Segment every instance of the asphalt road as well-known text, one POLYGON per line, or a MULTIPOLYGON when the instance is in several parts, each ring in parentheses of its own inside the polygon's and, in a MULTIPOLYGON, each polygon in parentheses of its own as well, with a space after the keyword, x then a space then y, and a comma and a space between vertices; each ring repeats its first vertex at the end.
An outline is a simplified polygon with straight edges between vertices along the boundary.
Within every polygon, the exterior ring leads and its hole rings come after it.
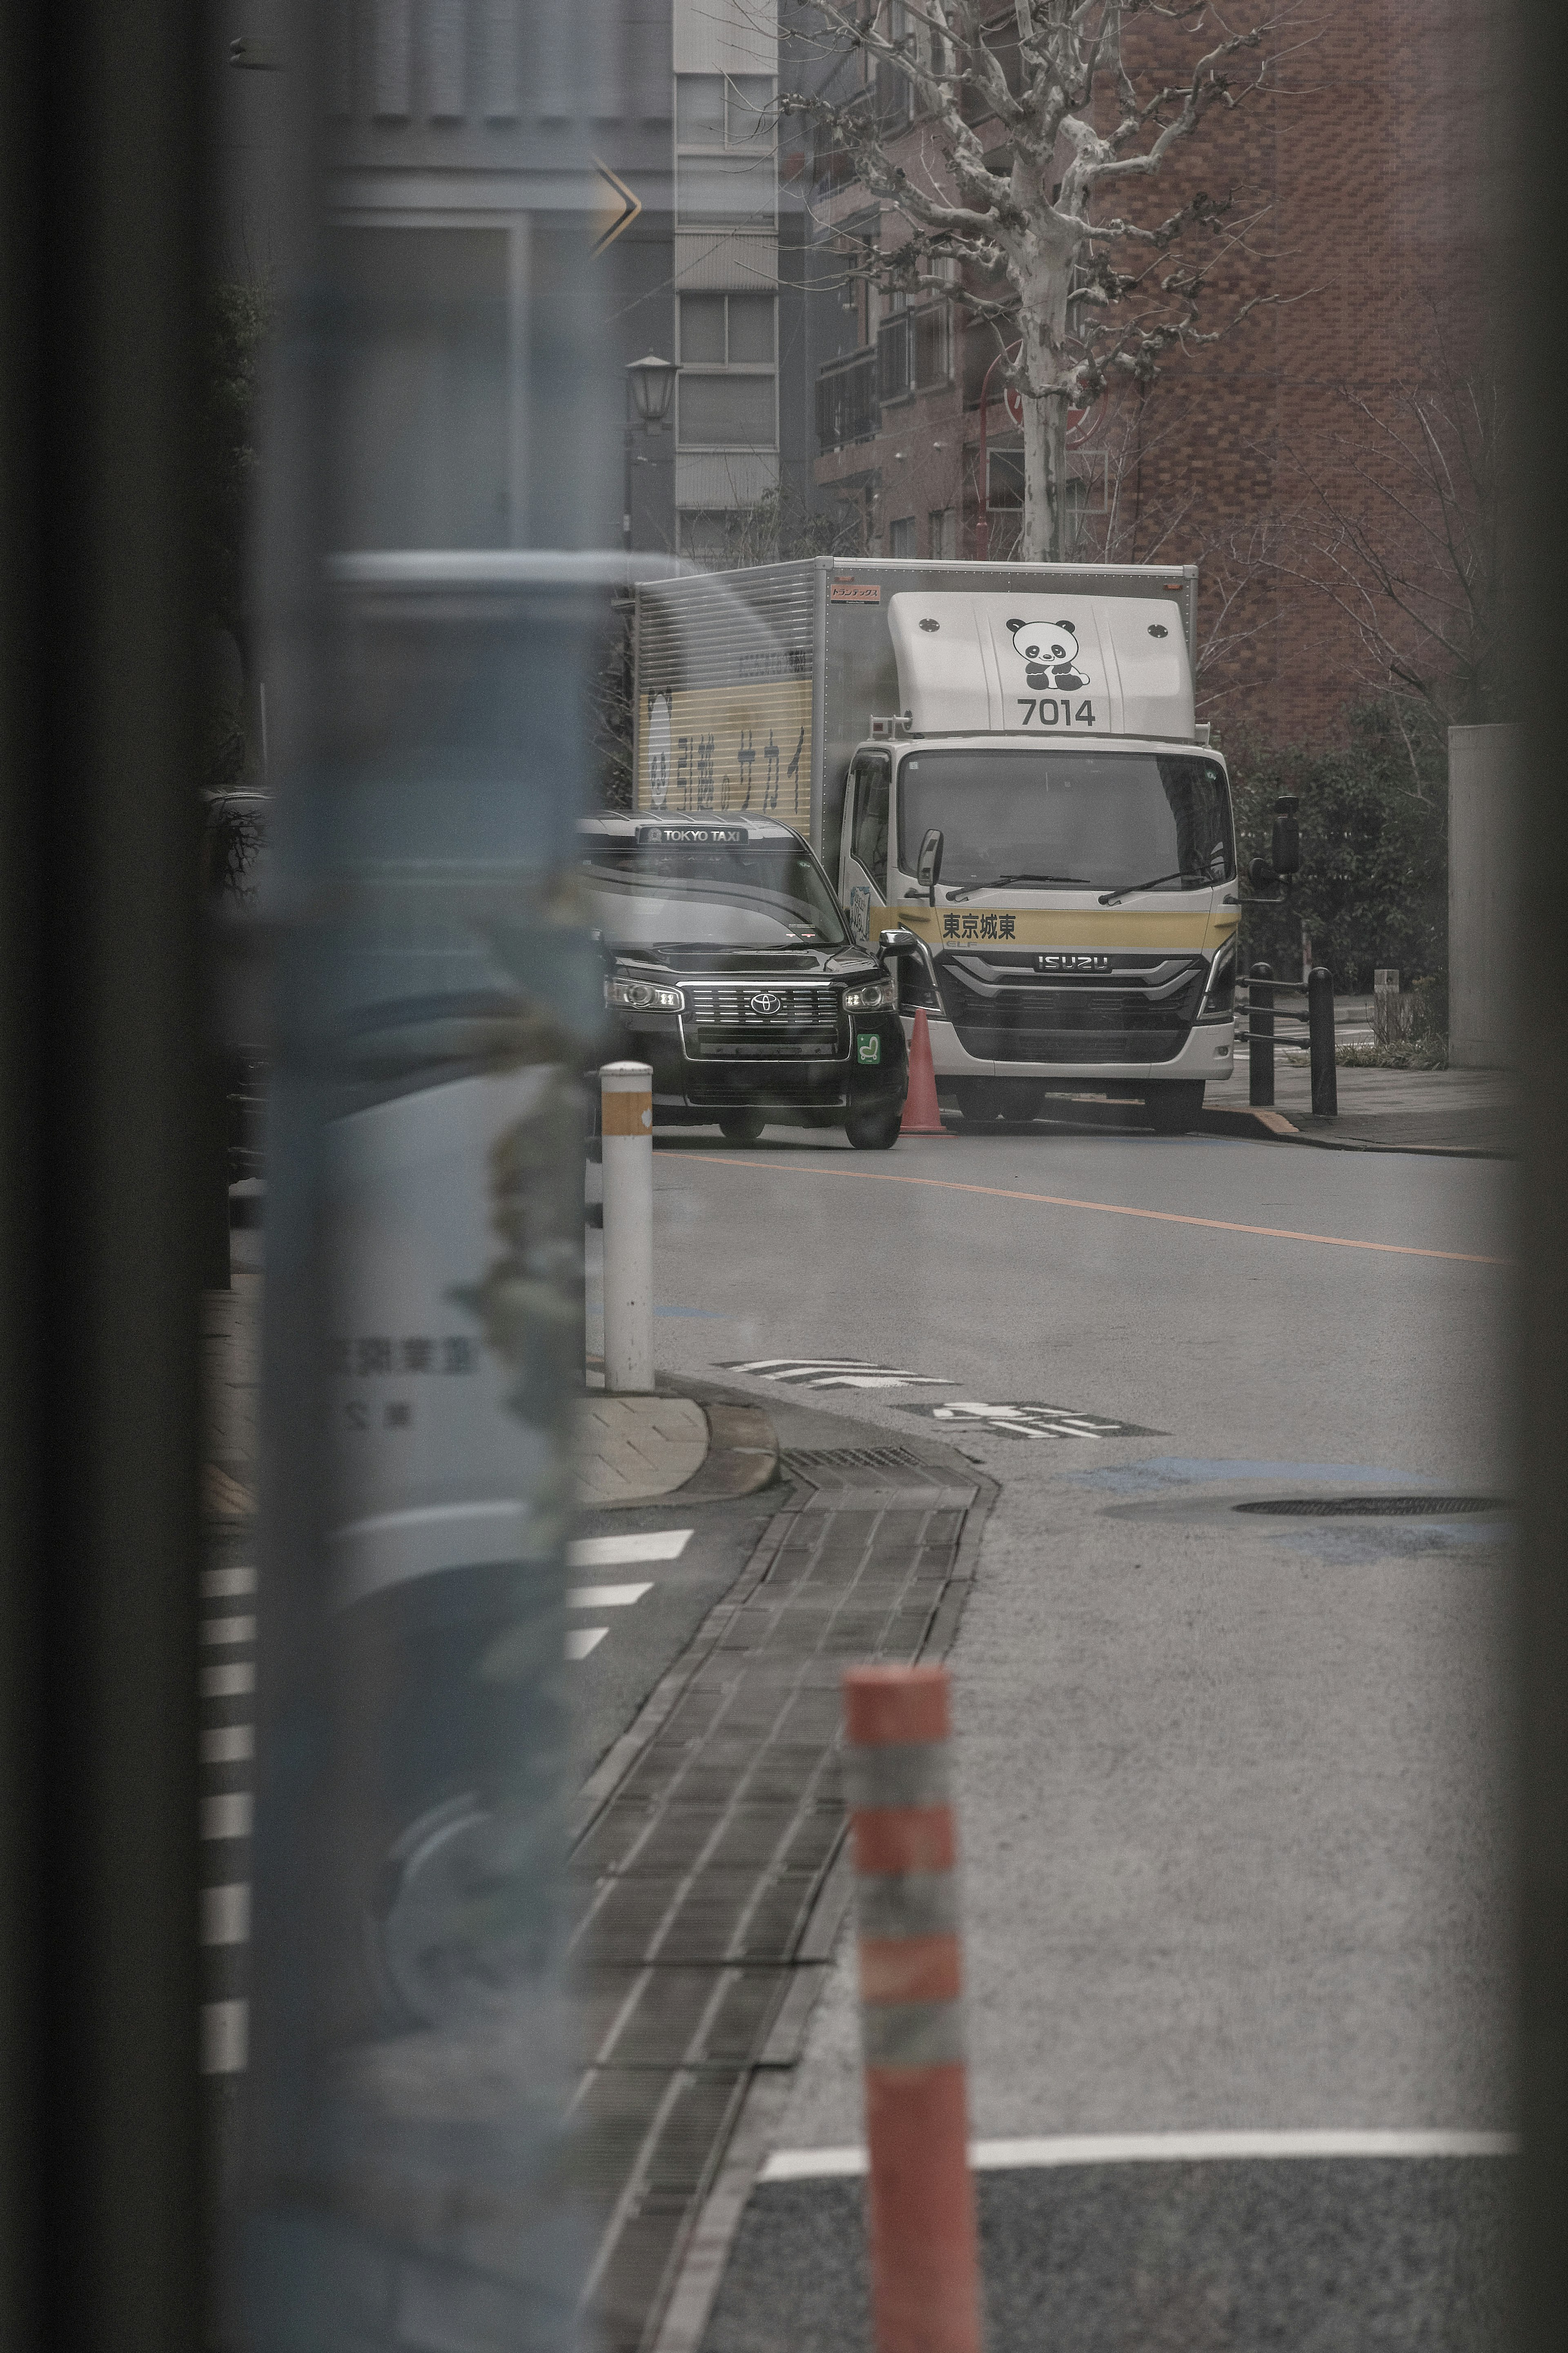
MULTIPOLYGON (((1294 1517, 1237 1513, 1237 1502, 1508 1493, 1507 1388, 1501 1363, 1510 1171, 1505 1165, 1042 1130, 904 1142, 889 1156, 850 1154, 838 1138, 780 1130, 748 1149, 672 1136, 656 1155, 659 1362, 767 1398, 780 1388, 737 1364, 812 1364, 847 1388, 785 1387, 797 1403, 953 1439, 1003 1482, 954 1654, 974 2132, 984 2139, 1232 2131, 1506 2131, 1510 1893, 1506 1864, 1505 1514, 1294 1517), (1023 1404, 1057 1409, 1056 1436, 1016 1437, 973 1409, 1023 1404), (868 1387, 900 1371, 931 1386, 868 1387)), ((1064 2211, 1088 2251, 1070 2276, 1115 2275, 1132 2245, 1181 2245, 1178 2344, 1278 2343, 1282 2295, 1290 2342, 1417 2343, 1434 2295, 1453 2317, 1443 2343, 1493 2341, 1499 2158, 1369 2166, 1347 2157, 1310 2167, 1274 2159, 1210 2168, 1142 2166, 1137 2194, 1097 2187, 1103 2168, 1005 2164, 985 2178, 994 2348, 1133 2341, 1074 2315, 1060 2256, 1064 2211), (1261 2302, 1254 2211, 1286 2263, 1261 2302), (1374 2279, 1383 2321, 1361 2327, 1374 2279), (1363 2257, 1332 2257, 1348 2229, 1363 2257)), ((708 2340, 713 2353, 855 2341, 856 2252, 842 2181, 802 2179, 756 2191, 708 2340), (811 2294, 842 2317, 825 2334, 783 2302, 768 2251, 819 2232, 811 2294)), ((859 2140, 857 2028, 847 1952, 819 2008, 774 2147, 801 2161, 859 2140)))

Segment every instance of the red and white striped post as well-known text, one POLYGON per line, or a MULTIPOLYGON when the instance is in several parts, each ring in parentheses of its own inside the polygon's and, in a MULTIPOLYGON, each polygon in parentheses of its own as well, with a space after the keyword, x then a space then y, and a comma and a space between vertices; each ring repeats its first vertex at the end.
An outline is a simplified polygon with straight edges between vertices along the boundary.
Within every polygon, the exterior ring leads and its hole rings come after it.
POLYGON ((975 2200, 967 2152, 967 2111, 955 1873, 956 1847, 949 1775, 949 1689, 945 1668, 859 1667, 846 1673, 847 1786, 857 1880, 869 2178, 868 2227, 876 2353, 980 2353, 981 2326, 975 2200))

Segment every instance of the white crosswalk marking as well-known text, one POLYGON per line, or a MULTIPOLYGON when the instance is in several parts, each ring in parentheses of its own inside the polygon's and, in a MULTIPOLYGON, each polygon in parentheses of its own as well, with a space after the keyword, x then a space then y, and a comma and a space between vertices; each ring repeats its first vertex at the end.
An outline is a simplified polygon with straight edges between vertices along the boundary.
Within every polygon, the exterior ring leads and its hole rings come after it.
POLYGON ((248 1838, 251 1832, 253 1803, 251 1793, 247 1791, 232 1791, 208 1795, 200 1801, 200 1836, 205 1840, 248 1838))
POLYGON ((202 1762, 207 1764, 227 1764, 252 1761, 255 1754, 254 1727, 250 1724, 206 1728, 199 1735, 199 1754, 202 1762))
POLYGON ((235 1883, 205 1888, 201 1893, 200 1940, 204 1946, 225 1946, 248 1942, 250 1931, 250 1888, 247 1883, 235 1883))
POLYGON ((255 1593, 257 1586, 257 1573, 254 1567, 239 1567, 210 1568, 202 1573, 200 1587, 202 1597, 206 1599, 232 1599, 255 1593))
POLYGON ((202 1669, 200 1676, 200 1694, 203 1698, 222 1698, 246 1695, 255 1692, 256 1670, 253 1663, 245 1663, 212 1666, 202 1669))
POLYGON ((565 1636, 565 1656, 570 1661, 580 1661, 587 1656, 607 1634, 609 1628, 601 1626, 570 1630, 565 1636))
POLYGON ((951 1386, 951 1377, 922 1376, 911 1370, 869 1360, 843 1358, 814 1359, 783 1359, 728 1360, 720 1369, 742 1372, 766 1381, 817 1388, 881 1389, 908 1386, 951 1386))
POLYGON ((200 2027, 200 2067, 203 2073, 224 2073, 242 2072, 246 2068, 247 2052, 248 2003, 242 2000, 208 2002, 202 2006, 200 2027))
POLYGON ((694 1532, 687 1528, 584 1538, 568 1545, 568 1566, 574 1569, 598 1568, 679 1559, 694 1532))
POLYGON ((202 1644, 208 1647, 235 1646, 253 1643, 256 1639, 257 1620, 253 1615, 233 1615, 204 1620, 200 1626, 199 1638, 202 1644))
POLYGON ((567 1597, 568 1606, 574 1608, 613 1608, 632 1606, 652 1588, 651 1584, 645 1582, 586 1587, 570 1590, 567 1597))

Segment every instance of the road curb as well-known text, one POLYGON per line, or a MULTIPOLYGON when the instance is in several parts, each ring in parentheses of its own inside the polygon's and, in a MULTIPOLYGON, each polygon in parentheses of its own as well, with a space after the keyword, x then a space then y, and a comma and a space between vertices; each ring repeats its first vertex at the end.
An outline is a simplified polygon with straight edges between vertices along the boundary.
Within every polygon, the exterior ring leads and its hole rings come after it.
POLYGON ((1331 1151, 1505 1161, 1519 1157, 1516 1153, 1484 1145, 1396 1143, 1311 1132, 1298 1126, 1279 1111, 1268 1108, 1205 1109, 1202 1114, 1201 1134, 1279 1143, 1291 1143, 1331 1151))

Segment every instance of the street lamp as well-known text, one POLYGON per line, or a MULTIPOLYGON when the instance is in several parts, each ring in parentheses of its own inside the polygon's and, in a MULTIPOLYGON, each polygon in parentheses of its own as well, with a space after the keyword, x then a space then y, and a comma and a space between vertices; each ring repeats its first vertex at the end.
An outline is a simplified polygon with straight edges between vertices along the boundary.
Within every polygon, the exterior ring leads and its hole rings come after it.
MULTIPOLYGON (((651 433, 662 427, 668 417, 679 366, 651 353, 626 366, 636 417, 645 433, 651 433)), ((632 498, 634 424, 628 421, 625 434, 625 479, 623 510, 623 534, 626 550, 632 550, 632 498)))

